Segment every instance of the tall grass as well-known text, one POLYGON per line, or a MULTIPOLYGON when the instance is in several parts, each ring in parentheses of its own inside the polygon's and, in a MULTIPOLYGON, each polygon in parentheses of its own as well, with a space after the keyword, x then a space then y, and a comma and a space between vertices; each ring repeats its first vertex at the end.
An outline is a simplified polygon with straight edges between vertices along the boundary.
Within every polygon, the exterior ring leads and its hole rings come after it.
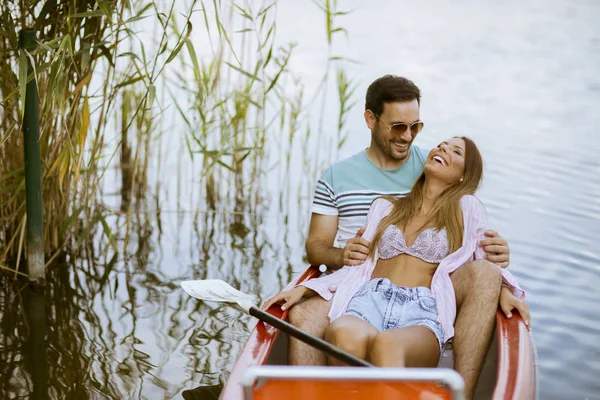
MULTIPOLYGON (((36 79, 40 100, 40 141, 42 164, 42 186, 45 250, 50 260, 66 245, 86 238, 90 231, 103 216, 94 206, 103 167, 101 160, 105 157, 105 133, 115 99, 124 84, 115 82, 115 61, 118 45, 126 34, 127 22, 123 20, 126 14, 138 11, 130 9, 123 3, 86 0, 78 2, 22 2, 10 0, 1 4, 0 48, 4 56, 0 58, 0 91, 2 95, 0 114, 0 129, 3 133, 0 149, 0 182, 2 189, 0 196, 0 260, 20 258, 22 247, 22 236, 19 231, 25 227, 23 156, 21 135, 22 113, 19 87, 26 83, 15 71, 18 59, 17 44, 19 28, 34 27, 39 35, 39 47, 32 55, 35 61, 35 75, 28 79, 36 79), (100 64, 105 65, 102 78, 98 74, 100 64), (93 80, 99 81, 92 92, 90 84, 93 80), (82 220, 91 222, 82 226, 77 222, 82 220)), ((124 76, 125 83, 131 76, 124 76)))
MULTIPOLYGON (((324 115, 322 106, 319 127, 314 128, 306 113, 320 95, 322 104, 328 102, 327 85, 331 71, 336 70, 339 101, 337 149, 343 145, 345 117, 353 95, 353 85, 343 68, 344 58, 334 54, 333 38, 346 30, 336 24, 336 18, 346 13, 338 10, 336 1, 327 0, 317 4, 324 11, 328 52, 328 60, 321 84, 312 96, 305 97, 304 85, 290 68, 296 44, 275 45, 277 1, 232 3, 219 1, 190 0, 183 4, 173 1, 162 6, 154 2, 100 1, 95 0, 50 2, 9 0, 0 4, 0 94, 0 267, 12 270, 21 265, 25 224, 21 92, 24 79, 18 72, 19 59, 28 56, 17 51, 18 28, 34 26, 39 34, 39 47, 32 55, 35 62, 35 79, 39 89, 45 249, 49 263, 66 251, 75 254, 101 236, 115 253, 127 247, 132 221, 132 212, 148 212, 149 168, 161 168, 162 154, 175 147, 180 137, 188 154, 199 167, 195 182, 200 190, 194 195, 214 211, 228 198, 235 204, 229 215, 240 234, 244 231, 243 213, 254 212, 262 197, 259 180, 268 169, 268 143, 277 143, 288 174, 292 147, 320 136, 324 115), (121 204, 117 210, 104 202, 107 176, 114 166, 119 169, 121 204), (156 142, 160 142, 158 165, 150 166, 156 142), (182 129, 184 134, 166 142, 160 137, 182 129)), ((156 213, 160 213, 160 180, 154 181, 156 213)), ((319 160, 321 145, 312 159, 319 160)), ((311 165, 310 179, 318 167, 311 165)))
POLYGON ((32 56, 36 73, 28 79, 35 79, 39 89, 40 105, 40 141, 42 164, 42 186, 45 248, 49 263, 63 251, 89 243, 97 228, 101 228, 109 241, 114 236, 106 220, 107 210, 99 206, 102 180, 118 151, 123 169, 123 199, 129 199, 135 186, 137 193, 143 193, 148 144, 153 118, 151 112, 156 93, 155 83, 166 66, 177 56, 191 30, 190 18, 194 2, 187 13, 187 32, 174 36, 169 24, 174 14, 175 1, 165 13, 152 2, 103 1, 57 2, 34 1, 26 3, 14 0, 0 4, 0 65, 2 101, 0 111, 0 251, 0 264, 12 260, 18 265, 22 254, 25 225, 23 155, 21 135, 22 115, 22 89, 26 78, 15 70, 25 57, 32 56), (154 17, 163 33, 153 53, 136 35, 135 29, 148 16, 154 17), (17 52, 18 29, 33 26, 39 34, 38 49, 30 55, 17 52), (114 122, 120 118, 120 124, 115 127, 114 122))

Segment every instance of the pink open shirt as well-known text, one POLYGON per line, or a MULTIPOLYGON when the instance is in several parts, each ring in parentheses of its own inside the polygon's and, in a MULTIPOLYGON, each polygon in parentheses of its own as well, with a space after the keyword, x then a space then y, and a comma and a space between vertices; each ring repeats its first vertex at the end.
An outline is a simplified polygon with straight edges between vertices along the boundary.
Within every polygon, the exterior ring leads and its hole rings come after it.
MULTIPOLYGON (((436 300, 438 312, 438 321, 442 326, 445 335, 444 342, 454 337, 454 322, 456 315, 456 303, 454 289, 450 278, 450 274, 466 263, 476 259, 482 259, 484 255, 483 249, 477 246, 478 242, 483 239, 487 224, 487 215, 483 205, 475 196, 467 195, 461 198, 461 207, 463 215, 464 225, 463 244, 460 248, 443 259, 439 265, 432 279, 431 288, 433 296, 436 300)), ((364 263, 358 266, 346 266, 330 274, 315 278, 301 284, 317 293, 326 300, 333 299, 329 314, 330 321, 334 321, 344 313, 351 298, 363 284, 370 280, 379 256, 377 249, 373 258, 369 257, 364 263)), ((389 201, 379 197, 372 204, 367 217, 366 229, 362 236, 366 241, 371 241, 381 220, 391 211, 392 205, 389 201)), ((513 289, 513 293, 519 298, 524 299, 526 294, 519 286, 513 275, 507 269, 501 269, 504 282, 513 289)))

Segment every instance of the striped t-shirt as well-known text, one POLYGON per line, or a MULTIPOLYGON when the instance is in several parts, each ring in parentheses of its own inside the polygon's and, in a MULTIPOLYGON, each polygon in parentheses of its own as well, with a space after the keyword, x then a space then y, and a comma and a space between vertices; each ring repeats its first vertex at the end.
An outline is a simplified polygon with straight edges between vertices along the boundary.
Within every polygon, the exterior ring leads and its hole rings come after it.
POLYGON ((329 166, 318 181, 315 190, 311 211, 316 214, 333 215, 338 215, 338 230, 335 245, 342 248, 349 239, 355 236, 360 227, 365 225, 368 211, 373 200, 381 195, 403 196, 410 191, 414 183, 422 173, 428 153, 426 149, 411 145, 409 158, 397 170, 386 170, 378 167, 368 158, 365 150, 329 166))

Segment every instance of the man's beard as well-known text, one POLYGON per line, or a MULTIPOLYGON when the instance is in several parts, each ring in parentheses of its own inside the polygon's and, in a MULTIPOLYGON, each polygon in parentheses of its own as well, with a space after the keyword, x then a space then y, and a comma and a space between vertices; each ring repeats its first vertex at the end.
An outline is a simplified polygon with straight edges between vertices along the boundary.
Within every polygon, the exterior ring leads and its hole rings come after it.
POLYGON ((402 161, 406 159, 410 153, 409 150, 410 150, 411 142, 407 142, 403 140, 398 138, 391 141, 386 141, 382 136, 378 124, 372 132, 372 137, 378 149, 387 156, 391 159, 395 161, 402 161), (399 154, 395 152, 392 147, 396 143, 403 145, 406 144, 407 148, 406 152, 399 154))

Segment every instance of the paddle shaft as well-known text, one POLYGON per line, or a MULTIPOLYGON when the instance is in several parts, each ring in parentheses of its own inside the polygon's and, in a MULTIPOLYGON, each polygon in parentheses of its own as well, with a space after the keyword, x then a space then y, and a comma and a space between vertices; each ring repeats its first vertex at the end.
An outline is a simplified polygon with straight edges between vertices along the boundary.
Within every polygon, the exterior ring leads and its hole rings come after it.
POLYGON ((286 321, 282 320, 255 306, 249 308, 249 314, 270 325, 323 352, 350 366, 358 366, 373 367, 373 365, 321 339, 307 333, 299 329, 286 321))

